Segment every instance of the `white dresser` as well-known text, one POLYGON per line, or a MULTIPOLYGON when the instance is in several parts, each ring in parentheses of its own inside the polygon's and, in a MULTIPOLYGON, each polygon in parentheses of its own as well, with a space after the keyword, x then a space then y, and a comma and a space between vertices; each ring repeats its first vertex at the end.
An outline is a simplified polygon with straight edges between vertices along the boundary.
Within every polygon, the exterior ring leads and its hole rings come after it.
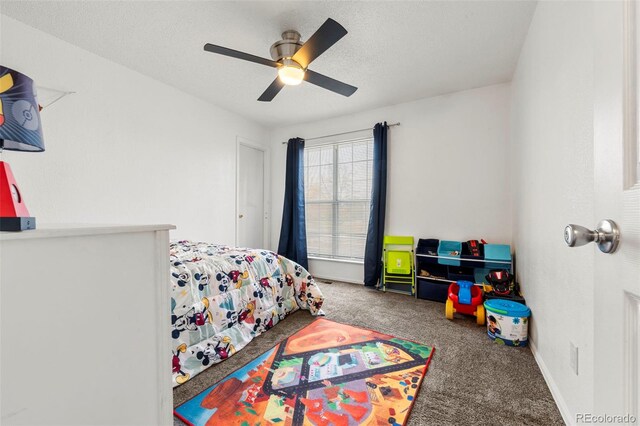
POLYGON ((169 274, 169 230, 176 228, 171 225, 149 225, 145 226, 90 226, 48 227, 17 233, 0 233, 0 424, 5 425, 29 425, 48 424, 83 425, 103 424, 172 425, 172 407, 169 274))

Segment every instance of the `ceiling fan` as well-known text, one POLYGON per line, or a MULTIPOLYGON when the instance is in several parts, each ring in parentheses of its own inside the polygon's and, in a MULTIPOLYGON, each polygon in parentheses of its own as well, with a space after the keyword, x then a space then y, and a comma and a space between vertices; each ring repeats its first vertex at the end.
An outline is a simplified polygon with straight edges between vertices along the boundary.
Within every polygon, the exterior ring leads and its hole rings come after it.
POLYGON ((278 76, 258 99, 258 101, 269 102, 280 92, 285 85, 298 85, 304 80, 310 83, 347 97, 353 94, 357 88, 308 69, 308 65, 348 33, 346 29, 329 17, 322 25, 306 42, 302 43, 300 33, 294 30, 289 30, 282 33, 282 39, 274 43, 270 49, 272 60, 209 43, 205 44, 204 50, 210 52, 245 60, 272 67, 278 69, 278 76))

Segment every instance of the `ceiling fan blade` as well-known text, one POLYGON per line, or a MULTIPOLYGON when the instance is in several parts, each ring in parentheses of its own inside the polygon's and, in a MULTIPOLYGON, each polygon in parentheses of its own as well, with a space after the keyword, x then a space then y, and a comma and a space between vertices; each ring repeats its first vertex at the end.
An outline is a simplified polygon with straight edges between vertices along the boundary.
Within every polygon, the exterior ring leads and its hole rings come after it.
POLYGON ((304 44, 294 55, 292 59, 298 63, 304 68, 307 68, 309 64, 334 44, 347 34, 347 30, 334 20, 329 17, 322 25, 304 44))
POLYGON ((260 97, 259 96, 258 101, 266 102, 270 102, 281 90, 285 86, 277 76, 276 78, 260 97))
POLYGON ((260 57, 254 55, 228 48, 208 43, 204 45, 204 50, 210 52, 244 60, 272 67, 277 68, 281 66, 281 64, 272 60, 260 57))
POLYGON ((323 75, 307 69, 304 76, 304 80, 310 83, 342 95, 348 97, 352 95, 358 88, 323 75))

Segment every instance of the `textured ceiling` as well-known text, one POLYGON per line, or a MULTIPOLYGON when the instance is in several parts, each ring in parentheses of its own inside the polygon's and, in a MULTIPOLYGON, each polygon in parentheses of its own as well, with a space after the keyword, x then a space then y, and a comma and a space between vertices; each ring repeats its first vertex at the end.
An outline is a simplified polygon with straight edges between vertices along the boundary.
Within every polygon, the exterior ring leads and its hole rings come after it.
POLYGON ((126 1, 3 1, 1 12, 11 17, 111 60, 268 126, 298 123, 342 115, 445 93, 509 81, 513 72, 535 8, 535 2, 522 1, 336 2, 316 1, 310 2, 126 1), (287 87, 270 103, 261 103, 256 100, 275 77, 276 71, 269 67, 204 52, 203 45, 209 42, 269 58, 269 48, 285 29, 297 29, 305 41, 329 16, 340 23, 350 32, 312 64, 311 69, 360 88, 349 99, 306 83, 296 87, 287 87))

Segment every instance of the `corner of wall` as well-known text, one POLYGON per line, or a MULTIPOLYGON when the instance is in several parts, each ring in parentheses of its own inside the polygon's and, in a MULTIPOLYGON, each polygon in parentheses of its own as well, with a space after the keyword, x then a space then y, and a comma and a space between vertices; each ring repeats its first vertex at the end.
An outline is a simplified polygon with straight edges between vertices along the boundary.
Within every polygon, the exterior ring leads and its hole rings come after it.
POLYGON ((529 342, 529 346, 536 362, 551 393, 563 419, 567 425, 572 426, 576 424, 569 408, 559 388, 545 362, 538 350, 534 342, 530 339, 529 342))
POLYGON ((593 147, 593 68, 591 12, 593 6, 588 2, 540 2, 537 7, 517 64, 510 89, 509 147, 512 205, 512 238, 517 257, 516 279, 521 283, 526 301, 532 311, 530 326, 530 341, 531 349, 564 419, 567 424, 575 424, 574 413, 592 411, 594 394, 593 350, 593 253, 568 251, 562 239, 562 231, 565 223, 590 221, 593 214, 593 147), (570 343, 580 348, 580 370, 574 372, 569 361, 570 343), (562 160, 568 156, 577 160, 568 165, 562 160), (571 299, 571 304, 561 302, 571 299))

